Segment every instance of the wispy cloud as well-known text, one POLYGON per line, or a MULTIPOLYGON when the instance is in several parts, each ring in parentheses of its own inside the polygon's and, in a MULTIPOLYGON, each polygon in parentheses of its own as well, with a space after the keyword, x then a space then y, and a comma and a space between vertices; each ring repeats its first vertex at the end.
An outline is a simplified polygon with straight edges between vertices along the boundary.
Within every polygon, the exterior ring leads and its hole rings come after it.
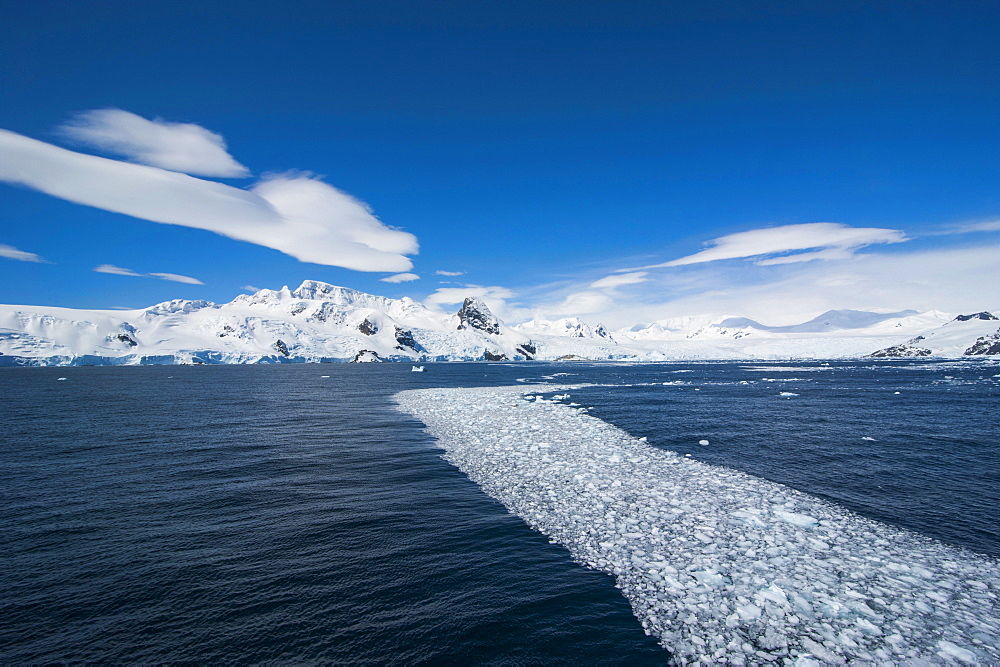
POLYGON ((763 266, 822 260, 849 258, 858 249, 875 244, 896 243, 908 240, 906 235, 900 230, 877 228, 859 228, 837 223, 807 223, 758 229, 722 236, 708 242, 709 248, 694 254, 670 261, 640 268, 647 269, 672 267, 737 258, 757 258, 755 262, 763 266))
POLYGON ((109 264, 98 265, 92 270, 96 272, 123 276, 136 277, 153 277, 170 281, 196 285, 203 285, 203 282, 195 278, 178 274, 161 272, 141 273, 125 268, 109 264))
POLYGON ((438 270, 434 272, 437 275, 453 277, 464 275, 466 273, 463 271, 452 271, 438 270))
POLYGON ((419 280, 420 276, 413 273, 401 273, 379 279, 380 281, 390 283, 401 283, 419 280))
POLYGON ((260 288, 256 287, 252 285, 245 285, 240 288, 243 290, 253 293, 260 291, 260 288))
POLYGON ((154 272, 147 275, 164 280, 195 285, 203 285, 204 283, 196 278, 172 273, 162 273, 154 272))
POLYGON ((962 224, 950 228, 940 233, 947 234, 958 234, 980 232, 989 232, 1000 231, 1000 220, 986 220, 988 221, 971 222, 962 224))
POLYGON ((141 277, 144 275, 136 272, 129 269, 109 264, 102 264, 93 269, 94 272, 134 277, 141 277))
POLYGON ((628 273, 614 274, 590 283, 590 288, 602 288, 613 289, 625 285, 642 283, 648 281, 648 272, 632 272, 628 273))
POLYGON ((615 302, 612 296, 604 292, 587 290, 570 294, 559 304, 553 308, 556 315, 585 315, 605 312, 612 308, 615 302))
POLYGON ((195 124, 170 122, 160 119, 149 120, 130 112, 118 109, 100 109, 80 113, 60 128, 63 134, 77 141, 124 157, 130 161, 178 172, 213 177, 245 177, 250 175, 249 170, 231 157, 221 136, 195 124))
POLYGON ((365 204, 316 178, 300 175, 274 176, 258 182, 249 191, 159 168, 133 164, 75 152, 0 129, 0 181, 23 185, 62 199, 154 222, 197 228, 280 251, 302 261, 363 271, 403 272, 413 267, 408 255, 418 253, 417 238, 411 234, 384 225, 365 204))
POLYGON ((46 260, 34 253, 21 250, 9 245, 0 244, 0 258, 10 259, 18 261, 38 263, 46 263, 46 260))

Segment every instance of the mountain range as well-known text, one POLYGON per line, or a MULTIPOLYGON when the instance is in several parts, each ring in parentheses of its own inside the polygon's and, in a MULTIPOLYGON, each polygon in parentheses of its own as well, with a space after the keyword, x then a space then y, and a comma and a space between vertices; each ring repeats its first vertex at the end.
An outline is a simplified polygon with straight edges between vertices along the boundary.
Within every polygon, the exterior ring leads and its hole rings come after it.
POLYGON ((263 290, 239 296, 224 305, 205 301, 174 300, 137 310, 85 310, 38 306, 0 305, 0 365, 84 365, 362 361, 448 361, 597 360, 659 361, 697 359, 823 359, 864 357, 965 357, 1000 354, 1000 321, 989 311, 971 314, 903 310, 885 313, 855 310, 833 310, 796 325, 770 326, 745 317, 708 315, 666 319, 613 331, 572 318, 530 321, 509 327, 479 298, 470 296, 454 314, 433 310, 410 298, 392 299, 315 281, 305 281, 297 289, 263 290))

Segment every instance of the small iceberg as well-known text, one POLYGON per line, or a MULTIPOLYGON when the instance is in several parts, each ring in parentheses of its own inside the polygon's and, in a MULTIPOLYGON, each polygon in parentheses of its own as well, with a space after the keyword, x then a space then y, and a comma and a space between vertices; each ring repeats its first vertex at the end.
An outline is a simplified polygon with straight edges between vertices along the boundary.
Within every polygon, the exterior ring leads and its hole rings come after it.
POLYGON ((788 398, 794 397, 799 395, 797 393, 789 392, 780 392, 778 396, 788 398))
POLYGON ((425 371, 425 367, 423 366, 412 366, 411 371, 414 372, 423 372, 425 371))

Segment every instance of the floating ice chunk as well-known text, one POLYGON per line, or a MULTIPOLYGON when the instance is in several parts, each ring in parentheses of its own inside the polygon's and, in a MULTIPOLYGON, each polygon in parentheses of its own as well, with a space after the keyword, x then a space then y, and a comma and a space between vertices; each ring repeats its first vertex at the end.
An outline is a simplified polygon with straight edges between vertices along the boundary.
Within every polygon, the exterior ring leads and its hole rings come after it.
POLYGON ((67 377, 61 377, 57 378, 57 381, 66 381, 67 379, 67 377))
POLYGON ((875 438, 874 438, 867 436, 863 436, 861 439, 861 440, 866 441, 872 441, 872 442, 876 441, 875 438))
POLYGON ((765 523, 755 512, 748 510, 738 510, 731 513, 731 516, 735 517, 745 524, 752 527, 759 528, 765 527, 765 523))
POLYGON ((756 602, 762 606, 766 599, 779 605, 784 606, 788 604, 788 599, 783 589, 776 584, 771 584, 770 586, 756 593, 754 597, 756 602))
POLYGON ((883 634, 882 633, 881 629, 864 618, 857 618, 854 624, 864 633, 875 636, 883 634))
POLYGON ((698 443, 699 445, 706 446, 710 444, 709 440, 705 439, 702 439, 698 441, 698 443))
POLYGON ((325 379, 331 378, 330 377, 330 375, 321 375, 320 378, 325 379))
POLYGON ((423 372, 425 371, 425 367, 421 365, 422 366, 417 366, 415 365, 411 367, 411 371, 414 372, 423 372))
POLYGON ((772 513, 779 519, 787 523, 804 528, 813 528, 819 525, 819 521, 814 517, 808 515, 785 511, 777 510, 772 513))
POLYGON ((762 612, 761 608, 756 605, 751 603, 736 606, 736 611, 740 619, 744 621, 752 621, 761 617, 762 612))
POLYGON ((977 656, 971 651, 946 640, 942 640, 938 642, 938 647, 940 648, 939 655, 946 658, 953 658, 968 664, 978 664, 977 656))
POLYGON ((779 395, 780 397, 784 397, 788 398, 798 396, 799 394, 791 392, 780 392, 779 395))

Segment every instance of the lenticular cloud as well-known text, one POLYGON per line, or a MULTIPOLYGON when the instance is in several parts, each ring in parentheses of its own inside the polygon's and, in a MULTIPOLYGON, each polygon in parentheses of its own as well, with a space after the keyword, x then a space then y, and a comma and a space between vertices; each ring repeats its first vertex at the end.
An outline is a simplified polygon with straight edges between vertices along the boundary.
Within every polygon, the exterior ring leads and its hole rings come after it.
POLYGON ((224 140, 221 136, 195 124, 169 122, 160 119, 150 120, 121 109, 100 109, 81 113, 60 128, 65 135, 80 142, 123 156, 132 162, 195 175, 222 177, 243 177, 251 175, 249 170, 230 156, 224 140))
POLYGON ((825 259, 842 259, 851 257, 855 250, 874 244, 895 243, 907 240, 905 234, 897 230, 878 228, 857 228, 842 224, 821 222, 779 226, 736 233, 714 239, 710 243, 710 247, 697 253, 668 262, 643 268, 655 268, 670 267, 737 258, 757 258, 756 263, 763 265, 784 264, 825 259))
POLYGON ((418 252, 417 238, 411 234, 387 226, 377 219, 365 204, 319 180, 307 176, 273 177, 259 182, 248 191, 161 168, 118 161, 72 151, 0 129, 0 181, 22 185, 65 200, 154 222, 197 228, 280 251, 302 261, 363 271, 402 272, 413 267, 406 255, 418 252))

